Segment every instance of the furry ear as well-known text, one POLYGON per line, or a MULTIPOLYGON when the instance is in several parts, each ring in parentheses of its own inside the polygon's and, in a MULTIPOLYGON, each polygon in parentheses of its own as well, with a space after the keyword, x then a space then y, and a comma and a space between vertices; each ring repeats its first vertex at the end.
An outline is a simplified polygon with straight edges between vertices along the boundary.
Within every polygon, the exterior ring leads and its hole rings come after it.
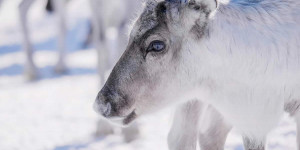
POLYGON ((167 7, 167 17, 169 24, 170 29, 175 30, 177 31, 176 33, 181 33, 183 34, 188 32, 194 28, 197 27, 197 29, 200 33, 200 30, 204 30, 205 27, 209 18, 214 14, 215 10, 217 10, 218 6, 218 4, 217 0, 165 0, 165 4, 167 7), (185 29, 181 31, 181 32, 177 30, 180 29, 185 29))
POLYGON ((218 5, 218 0, 189 0, 188 4, 190 8, 191 8, 197 11, 201 11, 207 13, 208 15, 213 12, 217 9, 219 4, 218 5))

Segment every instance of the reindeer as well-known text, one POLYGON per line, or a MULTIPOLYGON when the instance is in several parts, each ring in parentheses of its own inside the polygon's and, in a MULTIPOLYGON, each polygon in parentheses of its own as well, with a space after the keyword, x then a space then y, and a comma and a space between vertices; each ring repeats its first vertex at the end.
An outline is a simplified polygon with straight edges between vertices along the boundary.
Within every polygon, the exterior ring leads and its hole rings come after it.
MULTIPOLYGON (((27 17, 28 11, 32 5, 35 1, 36 0, 22 0, 19 6, 20 27, 21 27, 23 48, 25 52, 26 56, 25 73, 27 79, 32 80, 36 79, 38 77, 38 73, 36 67, 36 66, 33 60, 33 48, 32 44, 30 40, 27 17)), ((65 0, 48 0, 47 5, 47 9, 51 11, 51 4, 52 4, 54 8, 54 12, 57 14, 58 18, 58 42, 59 56, 57 64, 55 68, 56 73, 62 73, 66 71, 65 58, 66 49, 65 42, 66 27, 65 18, 65 11, 64 13, 65 5, 65 0)))
MULTIPOLYGON (((224 132, 232 127, 236 128, 243 137, 245 150, 265 150, 266 135, 277 125, 285 110, 294 116, 299 128, 300 84, 300 42, 300 1, 294 0, 231 1, 226 3, 216 0, 150 0, 134 25, 132 29, 126 50, 114 68, 105 84, 97 96, 94 107, 96 111, 109 120, 122 125, 127 125, 143 115, 173 104, 181 103, 176 114, 174 124, 168 138, 170 149, 196 149, 195 142, 198 138, 199 124, 198 126, 202 106, 208 104, 222 115, 218 116, 227 126, 220 126, 224 132)), ((221 144, 217 141, 211 145, 205 149, 223 149, 215 146, 221 144)), ((213 143, 214 137, 208 135, 206 141, 213 143)), ((298 131, 298 150, 300 147, 299 130, 298 131)))

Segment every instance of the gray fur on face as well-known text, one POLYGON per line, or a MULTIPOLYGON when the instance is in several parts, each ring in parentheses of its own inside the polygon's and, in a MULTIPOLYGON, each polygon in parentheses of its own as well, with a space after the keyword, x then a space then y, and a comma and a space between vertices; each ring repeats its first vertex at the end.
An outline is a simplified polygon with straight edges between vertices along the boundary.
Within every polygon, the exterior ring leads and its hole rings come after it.
POLYGON ((212 11, 210 7, 203 3, 195 0, 189 0, 188 4, 183 5, 178 3, 169 2, 160 0, 151 0, 146 3, 146 7, 140 16, 135 24, 133 29, 130 35, 131 39, 136 40, 142 38, 145 33, 162 23, 168 24, 168 26, 172 31, 172 28, 177 29, 181 26, 185 24, 185 20, 187 20, 187 14, 192 12, 198 14, 201 19, 197 19, 192 27, 186 27, 186 29, 192 31, 191 33, 195 33, 195 35, 198 39, 204 35, 204 31, 207 24, 206 22, 208 19, 210 12, 212 11))
POLYGON ((135 24, 130 36, 130 40, 127 48, 123 55, 112 71, 105 85, 99 94, 101 98, 97 98, 99 104, 106 106, 108 103, 111 107, 109 112, 106 116, 107 118, 120 116, 127 117, 123 120, 123 124, 128 124, 138 116, 158 107, 157 105, 163 106, 166 105, 163 101, 169 98, 165 93, 162 93, 167 86, 174 85, 171 90, 180 90, 181 86, 178 86, 179 82, 174 81, 170 82, 161 82, 173 78, 177 78, 177 72, 181 56, 182 42, 184 37, 196 35, 196 37, 200 38, 204 35, 204 31, 206 26, 206 22, 208 18, 206 7, 192 2, 188 4, 184 5, 158 0, 152 0, 147 3, 146 7, 135 24), (158 41, 163 42, 165 46, 164 50, 158 52, 152 51, 148 51, 149 46, 154 41, 158 41), (142 106, 146 103, 149 103, 148 107, 142 106), (185 21, 191 22, 186 25, 185 21), (148 102, 152 99, 151 103, 148 102))

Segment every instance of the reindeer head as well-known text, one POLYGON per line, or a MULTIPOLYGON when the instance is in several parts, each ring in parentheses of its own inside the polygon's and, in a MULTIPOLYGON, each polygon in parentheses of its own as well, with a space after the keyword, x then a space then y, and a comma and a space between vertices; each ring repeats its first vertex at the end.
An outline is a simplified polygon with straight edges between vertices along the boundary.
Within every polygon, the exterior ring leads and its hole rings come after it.
POLYGON ((106 83, 98 95, 94 106, 96 110, 105 117, 113 121, 126 125, 132 121, 138 116, 153 111, 190 96, 193 98, 192 94, 201 80, 197 75, 198 64, 190 65, 195 60, 199 60, 193 55, 192 48, 193 46, 191 41, 198 43, 207 36, 207 26, 211 14, 217 8, 217 4, 215 0, 171 0, 161 1, 153 0, 146 3, 145 9, 136 22, 131 32, 129 42, 126 50, 112 71, 106 83))

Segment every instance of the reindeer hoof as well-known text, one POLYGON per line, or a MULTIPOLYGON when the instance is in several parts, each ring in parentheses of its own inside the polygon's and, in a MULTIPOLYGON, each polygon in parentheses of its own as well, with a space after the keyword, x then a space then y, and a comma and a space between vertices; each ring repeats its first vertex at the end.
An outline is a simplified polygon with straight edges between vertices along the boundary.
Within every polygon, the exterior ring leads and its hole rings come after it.
POLYGON ((63 74, 67 72, 67 67, 66 69, 65 65, 56 65, 55 69, 54 69, 56 73, 61 74, 63 74))
POLYGON ((124 141, 128 143, 129 143, 135 140, 139 137, 140 134, 139 129, 137 124, 136 123, 129 126, 130 127, 124 128, 122 130, 122 132, 124 136, 124 141))
POLYGON ((36 69, 26 69, 24 75, 25 73, 25 77, 27 81, 33 81, 37 79, 38 77, 38 73, 36 69))

